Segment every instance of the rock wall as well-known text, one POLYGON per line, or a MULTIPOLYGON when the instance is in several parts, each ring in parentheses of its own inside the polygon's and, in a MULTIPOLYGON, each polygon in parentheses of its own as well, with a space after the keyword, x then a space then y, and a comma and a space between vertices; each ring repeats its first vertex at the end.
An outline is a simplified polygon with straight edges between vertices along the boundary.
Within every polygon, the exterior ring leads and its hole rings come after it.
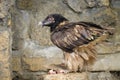
MULTIPOLYGON (((114 76, 111 72, 108 71, 120 71, 120 64, 118 64, 120 59, 120 29, 119 25, 120 19, 120 1, 118 0, 0 0, 0 29, 2 34, 4 35, 4 32, 8 32, 7 37, 8 43, 4 45, 6 45, 8 49, 12 49, 12 65, 12 69, 14 73, 14 79, 12 80, 22 80, 26 79, 31 80, 48 80, 55 79, 55 80, 59 79, 58 76, 61 76, 61 80, 70 80, 71 78, 77 80, 88 80, 86 79, 93 80, 101 80, 99 79, 107 80, 105 79, 113 80, 117 80, 118 77, 114 79, 113 75, 114 76), (92 72, 89 73, 90 76, 87 76, 86 73, 81 73, 62 75, 56 75, 52 76, 48 75, 43 75, 48 68, 52 68, 52 64, 57 64, 61 63, 63 58, 62 51, 53 45, 51 41, 50 40, 50 35, 49 28, 45 27, 46 28, 42 28, 42 27, 37 25, 39 21, 42 21, 47 15, 53 13, 60 13, 71 21, 86 21, 93 22, 100 25, 104 27, 110 27, 115 28, 115 34, 108 39, 109 42, 96 46, 96 48, 98 52, 98 58, 96 62, 93 66, 88 69, 91 71, 106 71, 104 72, 100 72, 96 73, 92 72), (11 44, 11 32, 12 34, 12 47, 11 44), (10 30, 11 28, 12 32, 10 30)), ((4 62, 4 59, 5 55, 3 56, 1 51, 0 57, 2 55, 1 61, 5 63, 5 65, 10 63, 8 58, 11 56, 9 51, 11 50, 7 51, 6 62, 4 62)), ((7 67, 8 75, 8 80, 10 80, 11 76, 11 69, 7 67)), ((1 70, 6 67, 4 67, 0 66, 1 70)), ((2 41, 0 44, 2 45, 2 41)))
POLYGON ((11 50, 12 46, 11 48, 12 43, 11 28, 10 30, 11 24, 11 16, 10 16, 11 14, 9 12, 10 8, 14 3, 14 1, 10 0, 0 0, 0 80, 12 80, 12 70, 11 66, 12 67, 11 63, 11 59, 12 51, 11 50))
POLYGON ((11 53, 9 52, 11 52, 10 48, 11 42, 10 38, 11 40, 10 35, 10 31, 7 29, 0 29, 0 76, 1 80, 11 80, 12 78, 12 76, 11 71, 12 73, 11 67, 11 63, 10 65, 11 61, 10 63, 11 57, 11 53))
POLYGON ((93 22, 102 26, 106 27, 113 26, 111 27, 116 27, 117 12, 115 12, 112 8, 111 10, 111 5, 109 1, 110 0, 96 0, 98 1, 87 0, 87 2, 83 0, 60 0, 58 1, 54 0, 50 1, 44 0, 17 0, 16 2, 16 6, 13 12, 15 12, 13 15, 15 23, 13 29, 15 34, 13 34, 14 36, 13 36, 16 42, 13 43, 13 48, 19 48, 20 50, 20 45, 18 45, 25 41, 21 41, 29 39, 32 42, 37 44, 41 46, 51 46, 52 44, 49 38, 50 32, 49 34, 49 29, 43 28, 37 25, 39 20, 40 21, 43 20, 48 14, 55 13, 59 13, 63 15, 71 21, 88 21, 93 22), (17 35, 19 36, 15 37, 17 35), (19 39, 20 41, 18 41, 19 39), (27 23, 24 23, 25 22, 27 23), (18 24, 20 25, 17 25, 18 24))
MULTIPOLYGON (((16 65, 17 66, 13 66, 13 71, 15 71, 15 75, 16 75, 25 79, 36 80, 42 79, 44 80, 48 80, 47 77, 49 77, 49 80, 53 78, 57 80, 58 78, 56 79, 57 76, 52 77, 50 76, 42 76, 42 78, 41 77, 40 75, 45 73, 45 72, 48 68, 52 68, 52 64, 57 64, 61 63, 63 58, 62 53, 62 51, 53 45, 50 40, 50 35, 49 28, 45 27, 46 28, 42 28, 42 27, 37 25, 39 21, 42 21, 48 14, 55 13, 60 13, 71 21, 86 21, 93 22, 100 25, 104 27, 111 27, 115 28, 115 34, 108 39, 108 43, 101 44, 97 46, 96 47, 99 54, 96 63, 88 70, 92 71, 119 71, 120 69, 119 59, 120 59, 119 54, 120 56, 120 35, 119 37, 120 31, 119 24, 120 18, 119 13, 120 15, 120 1, 118 0, 49 0, 16 0, 15 5, 11 8, 12 22, 13 42, 12 46, 13 54, 13 60, 12 65, 16 65)), ((91 80, 95 79, 93 80, 96 80, 100 79, 102 74, 104 76, 104 72, 102 73, 97 73, 93 74, 89 77, 87 77, 91 80), (96 75, 100 74, 100 78, 95 78, 96 75)), ((80 76, 76 77, 73 76, 76 80, 83 74, 77 74, 80 76)), ((110 79, 112 80, 112 74, 108 73, 110 79)), ((68 76, 72 76, 71 74, 68 74, 68 76)), ((86 78, 86 75, 82 75, 85 76, 86 78)), ((64 79, 67 80, 67 78, 64 79)))

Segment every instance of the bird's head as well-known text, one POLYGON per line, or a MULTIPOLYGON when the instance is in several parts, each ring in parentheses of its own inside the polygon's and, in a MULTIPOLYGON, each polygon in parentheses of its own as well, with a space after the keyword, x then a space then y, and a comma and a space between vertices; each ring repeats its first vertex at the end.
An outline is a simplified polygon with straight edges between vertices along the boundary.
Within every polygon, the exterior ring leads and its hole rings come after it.
POLYGON ((42 22, 39 22, 39 25, 51 27, 50 28, 52 32, 60 23, 64 21, 68 21, 66 18, 59 14, 52 14, 48 15, 42 22))

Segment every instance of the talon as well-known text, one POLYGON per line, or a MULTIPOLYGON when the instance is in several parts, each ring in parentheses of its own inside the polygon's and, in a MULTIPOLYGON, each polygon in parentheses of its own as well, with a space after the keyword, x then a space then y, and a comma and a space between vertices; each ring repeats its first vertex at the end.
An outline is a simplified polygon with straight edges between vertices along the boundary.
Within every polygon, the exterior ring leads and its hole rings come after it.
POLYGON ((57 73, 59 74, 60 73, 64 73, 66 74, 70 71, 64 70, 58 70, 57 73))
POLYGON ((58 73, 54 70, 52 69, 48 71, 48 74, 56 74, 58 73))
POLYGON ((66 74, 70 72, 67 70, 54 70, 52 69, 48 71, 48 74, 66 74))

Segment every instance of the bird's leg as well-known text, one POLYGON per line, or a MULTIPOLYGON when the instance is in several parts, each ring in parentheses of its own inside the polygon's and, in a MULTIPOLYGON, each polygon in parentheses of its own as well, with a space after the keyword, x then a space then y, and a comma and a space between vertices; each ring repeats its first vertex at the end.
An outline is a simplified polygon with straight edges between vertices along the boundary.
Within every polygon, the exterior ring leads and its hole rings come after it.
MULTIPOLYGON (((62 60, 64 61, 60 64, 54 64, 50 65, 51 69, 48 70, 48 73, 51 74, 55 74, 68 73, 71 71, 69 69, 68 71, 65 60, 62 60)), ((63 52, 63 55, 64 59, 67 57, 65 56, 66 54, 66 52, 63 52)))

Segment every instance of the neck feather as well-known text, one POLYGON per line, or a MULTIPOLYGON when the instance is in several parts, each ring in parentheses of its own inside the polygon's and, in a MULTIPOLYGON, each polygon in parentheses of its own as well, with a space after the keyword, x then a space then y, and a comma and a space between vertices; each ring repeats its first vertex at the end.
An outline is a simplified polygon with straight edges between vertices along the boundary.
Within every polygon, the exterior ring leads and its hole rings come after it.
POLYGON ((64 22, 60 22, 59 24, 56 24, 50 27, 50 32, 52 32, 56 29, 63 26, 64 25, 70 22, 68 21, 62 21, 64 22))

